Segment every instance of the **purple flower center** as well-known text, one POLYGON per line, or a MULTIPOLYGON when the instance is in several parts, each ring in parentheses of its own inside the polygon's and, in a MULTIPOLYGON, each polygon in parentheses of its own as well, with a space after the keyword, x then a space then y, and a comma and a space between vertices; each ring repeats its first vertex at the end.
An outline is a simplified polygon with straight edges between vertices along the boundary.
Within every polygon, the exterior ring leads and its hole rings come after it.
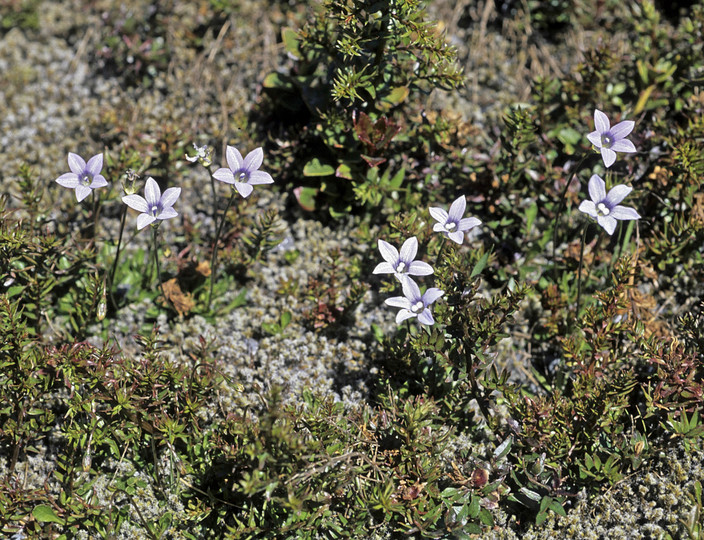
POLYGON ((606 132, 601 135, 601 140, 603 148, 604 147, 609 148, 613 145, 614 141, 614 137, 613 136, 610 132, 606 132))
POLYGON ((406 263, 403 261, 399 261, 399 262, 396 267, 395 270, 397 273, 401 273, 405 272, 406 268, 406 263))
POLYGON ((241 183, 245 183, 249 180, 249 175, 248 171, 244 170, 239 170, 235 175, 237 181, 241 183))
POLYGON ((153 217, 156 217, 158 212, 159 212, 159 205, 157 204, 155 204, 151 206, 150 211, 153 217))
POLYGON ((421 299, 416 302, 416 303, 411 306, 411 311, 416 314, 417 314, 421 313, 424 309, 424 304, 421 299))
POLYGON ((449 232, 453 232, 457 227, 457 223, 450 221, 449 221, 445 223, 444 228, 449 232))
POLYGON ((597 213, 603 216, 607 216, 610 214, 610 210, 608 206, 603 202, 599 202, 596 206, 597 213))

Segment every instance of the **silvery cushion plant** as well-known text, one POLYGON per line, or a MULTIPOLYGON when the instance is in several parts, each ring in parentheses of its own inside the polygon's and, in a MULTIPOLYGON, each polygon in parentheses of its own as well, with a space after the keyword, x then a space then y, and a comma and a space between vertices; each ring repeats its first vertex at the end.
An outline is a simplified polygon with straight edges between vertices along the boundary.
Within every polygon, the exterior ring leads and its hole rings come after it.
POLYGON ((87 163, 79 155, 69 152, 68 157, 68 164, 71 171, 60 176, 55 180, 59 185, 75 190, 77 201, 80 202, 90 195, 93 189, 108 186, 107 180, 100 174, 103 166, 103 154, 98 154, 91 157, 87 163))
POLYGON ((407 275, 423 276, 432 274, 433 270, 431 266, 425 262, 413 260, 417 254, 418 244, 416 236, 406 239, 401 248, 400 252, 393 246, 384 240, 378 239, 378 247, 381 254, 385 261, 376 265, 373 274, 392 273, 400 280, 407 275))
POLYGON ((454 242, 458 244, 462 244, 464 240, 464 233, 482 223, 479 219, 473 217, 469 218, 463 218, 466 206, 465 196, 461 196, 454 201, 450 207, 449 212, 439 207, 430 207, 429 211, 432 217, 439 223, 434 224, 433 231, 442 233, 454 242))
POLYGON ((610 122, 606 114, 595 108, 594 115, 595 130, 586 136, 592 144, 600 151, 604 164, 608 168, 616 161, 616 152, 627 153, 635 153, 636 149, 633 143, 625 138, 631 133, 634 127, 634 121, 623 121, 611 127, 610 122))
POLYGON ((588 188, 591 199, 583 201, 579 206, 579 210, 597 220, 597 223, 611 235, 613 234, 618 220, 635 220, 641 218, 634 208, 622 206, 619 204, 632 190, 632 188, 623 184, 615 185, 607 194, 604 180, 595 174, 590 179, 588 188))
POLYGON ((178 213, 174 210, 173 206, 180 195, 182 189, 175 187, 166 189, 163 195, 157 183, 152 177, 148 177, 145 186, 145 197, 134 194, 124 196, 122 199, 125 204, 131 208, 141 212, 137 220, 137 228, 140 230, 158 220, 164 220, 178 216, 178 213))
POLYGON ((444 292, 437 288, 428 288, 425 293, 421 294, 419 287, 412 279, 406 276, 401 280, 403 293, 404 296, 392 297, 385 300, 385 304, 395 307, 401 308, 396 317, 396 323, 398 324, 408 319, 416 317, 421 324, 428 325, 434 325, 434 320, 431 312, 429 306, 442 296, 444 292))
POLYGON ((272 184, 274 181, 270 174, 262 171, 258 170, 263 161, 263 151, 261 147, 254 150, 247 154, 244 160, 238 150, 231 146, 227 146, 226 157, 228 168, 221 168, 214 172, 213 176, 216 180, 233 185, 240 195, 245 198, 249 196, 253 190, 253 185, 266 184, 272 184))

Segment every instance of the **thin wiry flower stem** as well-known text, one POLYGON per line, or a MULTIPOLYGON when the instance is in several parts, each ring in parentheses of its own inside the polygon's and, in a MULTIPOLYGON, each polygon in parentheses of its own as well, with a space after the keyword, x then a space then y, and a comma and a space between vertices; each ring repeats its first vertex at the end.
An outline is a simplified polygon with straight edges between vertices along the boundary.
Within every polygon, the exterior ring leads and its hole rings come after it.
POLYGON ((158 247, 158 226, 152 226, 153 234, 153 243, 154 257, 157 276, 159 285, 161 292, 164 297, 167 304, 171 303, 165 292, 161 275, 160 264, 159 260, 158 247))
POLYGON ((233 188, 232 194, 223 213, 222 218, 218 227, 215 239, 213 245, 211 264, 211 278, 208 298, 207 307, 207 311, 210 310, 213 288, 216 275, 217 248, 219 240, 226 217, 228 211, 237 193, 233 188))
POLYGON ((579 316, 581 296, 581 281, 582 273, 583 257, 584 249, 586 238, 586 233, 589 225, 588 223, 584 226, 581 240, 579 261, 577 273, 577 299, 575 311, 575 320, 577 320, 579 316))
POLYGON ((122 212, 120 226, 117 245, 116 253, 111 270, 107 284, 107 287, 110 294, 111 300, 114 307, 116 304, 113 295, 113 287, 114 279, 121 251, 121 244, 126 220, 127 206, 122 206, 122 212))
POLYGON ((446 237, 444 236, 443 235, 441 242, 441 246, 440 246, 436 260, 436 267, 439 266, 440 262, 441 262, 441 258, 445 245, 446 241, 446 237))
POLYGON ((557 241, 558 220, 564 208, 566 198, 566 194, 570 185, 576 174, 589 156, 591 154, 585 153, 570 175, 560 196, 558 211, 556 212, 553 224, 553 233, 552 254, 551 259, 555 267, 555 256, 557 241))

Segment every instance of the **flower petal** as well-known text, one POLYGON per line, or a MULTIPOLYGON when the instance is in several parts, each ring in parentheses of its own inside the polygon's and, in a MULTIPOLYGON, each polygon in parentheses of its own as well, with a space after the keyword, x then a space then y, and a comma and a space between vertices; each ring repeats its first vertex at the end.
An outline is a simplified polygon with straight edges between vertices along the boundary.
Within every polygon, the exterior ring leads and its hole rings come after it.
POLYGON ((262 165, 263 159, 263 149, 260 147, 252 151, 247 154, 243 161, 242 168, 250 173, 257 170, 262 165))
POLYGON ((389 263, 394 267, 396 266, 399 260, 399 253, 397 249, 386 241, 379 239, 378 242, 378 248, 384 260, 389 263))
POLYGON ((617 222, 617 220, 611 216, 602 216, 597 216, 597 221, 600 226, 605 229, 608 234, 612 235, 615 229, 617 222))
POLYGON ((141 196, 134 194, 130 194, 132 195, 123 196, 122 201, 129 207, 140 212, 145 213, 149 211, 149 207, 145 199, 141 196))
POLYGON ((217 170, 211 175, 217 180, 226 183, 230 184, 234 184, 235 180, 233 172, 227 168, 221 168, 217 170))
POLYGON ((74 153, 69 152, 68 157, 68 163, 69 167, 74 174, 80 175, 84 173, 85 171, 86 164, 82 157, 74 153))
POLYGON ((90 195, 92 191, 89 187, 80 184, 75 187, 77 201, 80 202, 90 195))
POLYGON ((619 205, 614 207, 611 211, 610 216, 617 220, 631 220, 640 219, 641 217, 634 208, 619 205))
POLYGON ((397 313, 396 318, 396 323, 399 324, 404 321, 408 319, 416 316, 416 314, 411 311, 407 309, 402 309, 397 313))
POLYGON ((448 238, 449 238, 454 242, 458 244, 463 244, 464 238, 464 232, 462 231, 453 231, 455 232, 447 233, 448 238))
POLYGON ((625 139, 617 140, 611 147, 611 151, 612 150, 616 152, 627 153, 633 153, 637 152, 637 151, 633 143, 629 140, 625 139))
POLYGON ((458 222, 462 219, 466 208, 466 200, 464 196, 461 196, 455 200, 450 207, 448 214, 453 221, 458 222))
POLYGON ((420 276, 433 274, 434 270, 429 264, 421 261, 414 261, 411 262, 407 271, 409 275, 415 275, 420 276))
POLYGON ((410 309, 412 303, 408 299, 402 296, 396 296, 398 297, 393 297, 386 299, 384 303, 389 306, 401 308, 406 309, 410 309))
POLYGON ((399 257, 402 262, 408 263, 414 260, 417 253, 418 246, 418 242, 416 236, 407 239, 403 244, 401 248, 399 257))
POLYGON ((253 189, 252 185, 235 181, 234 184, 236 189, 240 194, 243 198, 246 198, 252 193, 253 189))
POLYGON ((601 137, 600 133, 598 131, 594 131, 586 135, 588 139, 596 148, 601 148, 602 144, 601 137))
POLYGON ((96 188, 108 186, 108 182, 107 181, 104 177, 103 175, 98 174, 93 177, 93 180, 90 186, 90 188, 94 189, 96 188))
POLYGON ((138 216, 137 221, 137 226, 138 230, 141 230, 148 225, 156 221, 155 217, 147 213, 143 213, 138 216))
POLYGON ((592 217, 593 218, 597 218, 596 204, 592 201, 587 201, 585 200, 579 205, 578 210, 592 217))
POLYGON ((171 207, 169 207, 164 209, 157 215, 157 219, 163 220, 173 218, 178 216, 178 212, 177 212, 171 207))
POLYGON ((606 114, 599 110, 595 108, 594 115, 594 119, 595 129, 600 135, 608 131, 610 127, 610 122, 606 114))
POLYGON ((421 295, 420 290, 417 284, 411 279, 409 277, 405 277, 402 281, 402 288, 404 296, 410 301, 410 306, 421 300, 421 295))
POLYGON ((434 324, 434 320, 432 315, 429 309, 425 308, 417 317, 418 321, 423 324, 426 325, 432 325, 434 324))
POLYGON ((588 190, 591 198, 594 203, 598 203, 604 200, 606 197, 605 183, 602 178, 595 174, 591 176, 588 185, 588 190))
POLYGON ((164 209, 172 207, 181 194, 181 187, 173 187, 165 190, 163 194, 160 199, 162 209, 164 209))
POLYGON ((434 219, 443 225, 447 222, 449 216, 447 212, 443 209, 438 207, 430 207, 429 212, 434 219))
POLYGON ((422 298, 425 306, 427 306, 432 304, 438 299, 444 295, 444 291, 434 287, 427 289, 422 298))
POLYGON ((461 219, 458 225, 458 231, 468 231, 473 228, 481 224, 481 221, 476 218, 473 217, 461 219))
POLYGON ((624 184, 620 184, 612 188, 607 195, 604 201, 610 210, 620 203, 632 190, 632 188, 624 184))
POLYGON ((243 163, 243 159, 240 153, 237 149, 233 147, 228 145, 226 151, 226 159, 229 167, 231 171, 235 172, 241 169, 243 163))
POLYGON ((274 183, 274 179, 272 178, 270 174, 262 171, 254 171, 250 173, 248 183, 252 185, 269 184, 274 183))
POLYGON ((146 181, 145 188, 145 199, 147 203, 150 207, 159 203, 161 196, 161 191, 158 184, 152 177, 148 177, 146 181))
POLYGON ((58 184, 64 187, 74 189, 79 185, 78 179, 78 175, 74 173, 65 173, 59 177, 55 180, 58 184))
POLYGON ((629 135, 632 131, 636 122, 628 120, 629 121, 623 121, 617 124, 610 129, 611 134, 615 140, 619 140, 623 139, 629 135))
POLYGON ((372 273, 375 274, 382 274, 395 273, 395 268, 388 262, 382 262, 384 263, 379 263, 375 268, 372 273))
POLYGON ((605 165, 608 169, 615 162, 616 158, 616 154, 613 150, 603 147, 601 149, 602 158, 605 165))
POLYGON ((86 165, 86 171, 90 173, 93 176, 100 174, 103 166, 103 153, 94 156, 90 158, 86 165))

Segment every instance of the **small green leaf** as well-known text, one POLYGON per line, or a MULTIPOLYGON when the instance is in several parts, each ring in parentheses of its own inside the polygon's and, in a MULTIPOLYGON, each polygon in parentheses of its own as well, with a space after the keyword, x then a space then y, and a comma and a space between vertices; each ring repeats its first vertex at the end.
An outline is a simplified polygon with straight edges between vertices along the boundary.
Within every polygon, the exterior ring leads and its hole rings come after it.
POLYGON ((512 441, 512 437, 509 436, 498 446, 494 452, 494 456, 495 460, 499 461, 505 457, 509 452, 511 448, 512 441))
POLYGON ((283 44, 286 51, 296 59, 300 59, 301 55, 299 47, 299 37, 298 32, 291 28, 286 27, 282 29, 281 34, 283 44))
POLYGON ((489 258, 490 252, 486 252, 475 265, 470 275, 470 279, 475 277, 480 274, 485 267, 489 258))
POLYGON ((294 194, 299 204, 304 210, 309 211, 314 211, 316 208, 316 198, 318 191, 316 188, 308 187, 300 187, 300 186, 294 189, 294 194))
POLYGON ((32 514, 35 519, 40 522, 52 522, 64 525, 65 520, 56 515, 54 511, 50 506, 46 505, 38 505, 33 509, 32 514))
POLYGON ((317 158, 314 158, 306 164, 303 171, 304 176, 312 177, 333 175, 335 173, 335 169, 330 165, 321 163, 317 158))
POLYGON ((290 322, 292 317, 292 313, 288 311, 284 311, 281 315, 280 320, 280 327, 282 331, 290 322))

